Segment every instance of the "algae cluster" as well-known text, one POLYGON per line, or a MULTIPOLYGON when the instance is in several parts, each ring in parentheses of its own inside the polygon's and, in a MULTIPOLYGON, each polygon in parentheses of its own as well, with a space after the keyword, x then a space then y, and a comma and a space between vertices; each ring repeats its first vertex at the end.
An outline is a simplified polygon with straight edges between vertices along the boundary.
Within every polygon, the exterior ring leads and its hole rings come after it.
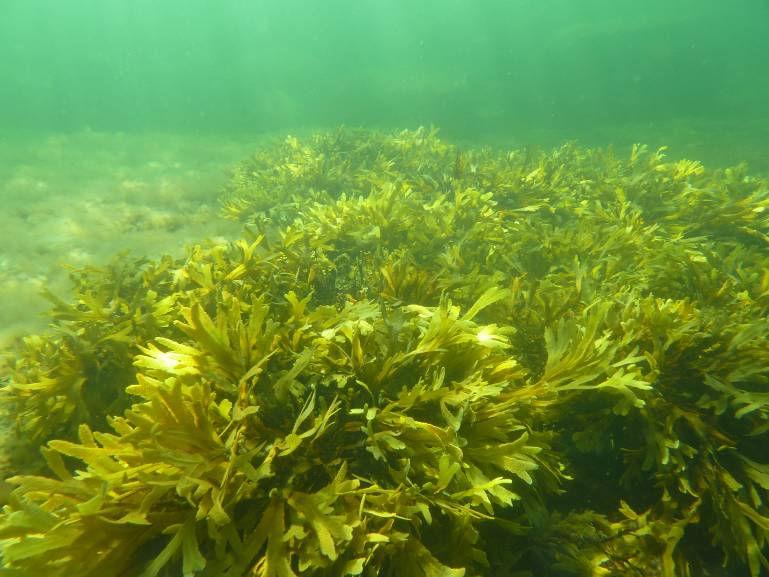
POLYGON ((7 447, 13 489, 0 516, 4 576, 222 577, 363 576, 431 577, 492 576, 707 575, 717 570, 756 577, 769 569, 769 463, 765 451, 769 428, 769 182, 748 176, 743 167, 710 172, 693 160, 666 161, 663 151, 634 147, 628 156, 567 145, 552 151, 460 150, 425 129, 389 134, 344 130, 267 145, 235 168, 222 200, 224 216, 244 222, 243 239, 192 247, 184 259, 137 260, 122 256, 108 266, 75 272, 72 300, 53 299, 51 332, 25 337, 7 356, 1 404, 15 432, 7 447))

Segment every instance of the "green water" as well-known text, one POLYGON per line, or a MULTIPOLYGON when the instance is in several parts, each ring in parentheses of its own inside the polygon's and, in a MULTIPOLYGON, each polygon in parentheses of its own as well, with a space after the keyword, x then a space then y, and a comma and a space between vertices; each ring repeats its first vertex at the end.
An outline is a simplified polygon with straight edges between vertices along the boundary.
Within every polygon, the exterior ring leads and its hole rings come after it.
MULTIPOLYGON (((571 138, 622 143, 640 138, 673 140, 687 147, 692 128, 706 141, 715 135, 745 142, 743 155, 766 162, 766 155, 749 149, 766 136, 769 123, 769 3, 764 0, 631 2, 627 0, 382 1, 360 0, 217 1, 77 0, 70 1, 5 0, 0 25, 0 125, 17 134, 79 130, 248 133, 307 129, 345 124, 390 127, 439 125, 445 136, 516 141, 571 138)), ((702 150, 708 158, 718 162, 718 143, 710 142, 714 150, 702 150)), ((732 161, 731 152, 722 152, 724 161, 732 161)))

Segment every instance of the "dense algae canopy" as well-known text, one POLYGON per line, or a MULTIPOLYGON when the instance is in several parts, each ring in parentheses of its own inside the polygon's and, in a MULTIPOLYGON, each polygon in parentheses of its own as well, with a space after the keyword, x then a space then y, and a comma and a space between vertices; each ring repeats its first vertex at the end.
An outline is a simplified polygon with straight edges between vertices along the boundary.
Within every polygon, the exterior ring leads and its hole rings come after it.
POLYGON ((663 152, 634 147, 626 158, 569 145, 550 152, 459 150, 424 130, 385 134, 342 130, 268 145, 235 168, 222 202, 225 215, 245 222, 243 238, 232 243, 195 246, 185 259, 117 260, 105 268, 78 271, 72 301, 54 300, 52 333, 27 336, 11 353, 1 400, 17 436, 8 443, 12 492, 0 518, 3 564, 0 576, 372 576, 673 575, 761 574, 767 566, 769 467, 763 451, 769 434, 769 213, 769 184, 738 168, 712 172, 693 161, 666 162, 663 152))

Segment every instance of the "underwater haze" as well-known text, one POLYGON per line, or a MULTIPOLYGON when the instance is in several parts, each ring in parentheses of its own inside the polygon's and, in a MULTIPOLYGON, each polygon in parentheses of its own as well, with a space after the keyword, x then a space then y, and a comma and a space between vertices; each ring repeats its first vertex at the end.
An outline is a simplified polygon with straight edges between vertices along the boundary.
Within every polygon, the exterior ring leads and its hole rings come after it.
POLYGON ((672 157, 696 158, 712 168, 747 162, 754 173, 769 172, 769 4, 766 0, 702 1, 519 0, 327 1, 165 0, 5 0, 0 8, 0 305, 0 330, 6 337, 36 324, 47 304, 39 295, 43 287, 60 294, 67 286, 65 267, 106 261, 110 254, 126 250, 139 254, 179 253, 186 244, 230 230, 214 216, 226 169, 271 135, 304 134, 343 125, 392 130, 434 125, 444 138, 468 146, 555 146, 573 139, 586 146, 611 146, 625 153, 634 142, 669 146, 672 157))
MULTIPOLYGON (((752 144, 767 135, 769 91, 769 3, 764 0, 703 1, 557 0, 451 0, 397 1, 351 0, 223 1, 79 0, 68 1, 5 0, 0 21, 0 119, 5 135, 83 130, 233 133, 297 130, 342 124, 387 127, 434 125, 452 137, 476 139, 495 137, 522 142, 547 132, 552 139, 579 138, 632 142, 640 137, 673 138, 686 142, 687 125, 715 135, 744 138, 752 144)), ((704 150, 708 157, 719 161, 717 150, 704 150)))
POLYGON ((22 577, 481 577, 761 577, 769 574, 769 69, 769 0, 0 0, 0 574, 22 577))

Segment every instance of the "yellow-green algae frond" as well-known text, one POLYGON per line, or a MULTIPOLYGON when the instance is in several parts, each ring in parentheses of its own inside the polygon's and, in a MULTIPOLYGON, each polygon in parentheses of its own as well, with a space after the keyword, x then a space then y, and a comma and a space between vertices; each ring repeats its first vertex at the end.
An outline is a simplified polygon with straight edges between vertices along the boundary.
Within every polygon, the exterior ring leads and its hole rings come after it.
POLYGON ((718 570, 757 577, 769 569, 769 463, 765 453, 769 424, 769 183, 738 168, 714 171, 637 145, 626 156, 568 145, 549 152, 461 150, 423 129, 386 134, 346 129, 267 145, 235 168, 222 200, 223 215, 245 222, 243 239, 191 247, 186 258, 149 261, 120 257, 108 266, 77 271, 71 301, 53 297, 52 332, 23 338, 10 353, 0 394, 13 435, 7 444, 12 491, 0 515, 3 565, 0 575, 88 577, 404 576, 409 577, 501 576, 706 575, 718 570))

